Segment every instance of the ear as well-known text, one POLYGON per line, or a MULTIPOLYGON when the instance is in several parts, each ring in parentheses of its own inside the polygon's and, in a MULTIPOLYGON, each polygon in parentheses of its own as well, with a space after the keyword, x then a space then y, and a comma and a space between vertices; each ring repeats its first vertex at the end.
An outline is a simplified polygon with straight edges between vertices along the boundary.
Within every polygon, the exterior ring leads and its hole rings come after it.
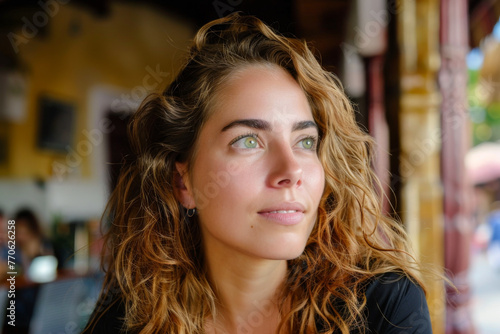
POLYGON ((190 185, 188 172, 187 163, 183 163, 175 162, 176 170, 174 173, 174 193, 178 201, 187 209, 191 209, 196 207, 193 194, 191 185, 190 185))

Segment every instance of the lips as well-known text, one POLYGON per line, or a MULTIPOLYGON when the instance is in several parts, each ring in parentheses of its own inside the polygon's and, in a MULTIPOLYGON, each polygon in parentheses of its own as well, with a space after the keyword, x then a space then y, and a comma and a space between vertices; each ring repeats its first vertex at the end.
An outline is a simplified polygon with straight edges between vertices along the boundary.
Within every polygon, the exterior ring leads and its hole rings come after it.
POLYGON ((299 211, 293 210, 276 210, 274 211, 270 211, 267 213, 292 213, 297 212, 299 211))
POLYGON ((300 203, 296 202, 282 202, 284 203, 277 204, 259 211, 259 213, 274 213, 278 212, 282 213, 293 212, 303 212, 305 211, 305 207, 300 203))
POLYGON ((303 220, 304 216, 305 208, 302 204, 296 202, 292 203, 288 202, 284 202, 264 209, 258 212, 259 215, 269 221, 281 225, 294 225, 299 223, 303 220))

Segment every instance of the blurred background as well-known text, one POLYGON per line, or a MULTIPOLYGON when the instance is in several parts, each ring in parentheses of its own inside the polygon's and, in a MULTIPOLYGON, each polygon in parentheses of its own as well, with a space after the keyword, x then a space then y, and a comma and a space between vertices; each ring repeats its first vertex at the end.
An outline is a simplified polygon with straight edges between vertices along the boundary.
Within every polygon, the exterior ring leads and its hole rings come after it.
POLYGON ((379 191, 387 214, 399 217, 408 231, 420 260, 426 264, 440 266, 457 288, 453 289, 429 279, 427 295, 435 333, 500 333, 500 23, 500 0, 252 0, 162 1, 0 0, 0 267, 0 314, 0 329, 5 333, 79 333, 92 311, 102 282, 99 260, 101 241, 100 219, 128 146, 125 129, 131 114, 148 93, 164 89, 175 76, 197 29, 207 22, 237 11, 254 14, 283 33, 308 40, 326 69, 337 74, 356 107, 358 124, 375 138, 377 145, 373 167, 385 186, 379 191), (13 318, 11 300, 15 301, 15 327, 8 324, 13 318), (15 221, 15 250, 10 242, 15 221), (11 293, 15 276, 15 298, 11 293))

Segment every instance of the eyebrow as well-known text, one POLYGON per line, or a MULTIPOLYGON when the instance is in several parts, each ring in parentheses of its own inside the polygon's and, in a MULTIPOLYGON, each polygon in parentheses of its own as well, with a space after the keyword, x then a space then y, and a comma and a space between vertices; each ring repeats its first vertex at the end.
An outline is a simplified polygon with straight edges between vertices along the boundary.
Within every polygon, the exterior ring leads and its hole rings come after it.
POLYGON ((313 127, 314 128, 319 131, 318 128, 317 124, 313 121, 309 121, 311 120, 307 121, 302 121, 294 123, 292 130, 293 131, 297 131, 313 127))
MULTIPOLYGON (((271 131, 272 127, 270 123, 266 121, 258 119, 240 119, 231 122, 222 128, 221 132, 227 131, 229 129, 233 127, 239 126, 243 126, 260 130, 271 131)), ((309 121, 303 121, 297 122, 293 124, 292 131, 297 131, 313 127, 318 130, 317 124, 313 121, 307 120, 309 121)))

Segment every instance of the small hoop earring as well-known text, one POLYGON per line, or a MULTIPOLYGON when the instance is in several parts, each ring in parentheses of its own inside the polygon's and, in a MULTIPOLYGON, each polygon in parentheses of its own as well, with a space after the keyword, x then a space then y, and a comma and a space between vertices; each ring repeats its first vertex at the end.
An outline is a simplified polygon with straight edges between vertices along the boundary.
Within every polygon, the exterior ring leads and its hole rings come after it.
POLYGON ((196 208, 190 208, 192 209, 187 209, 187 216, 191 218, 192 217, 194 216, 196 212, 196 208))

